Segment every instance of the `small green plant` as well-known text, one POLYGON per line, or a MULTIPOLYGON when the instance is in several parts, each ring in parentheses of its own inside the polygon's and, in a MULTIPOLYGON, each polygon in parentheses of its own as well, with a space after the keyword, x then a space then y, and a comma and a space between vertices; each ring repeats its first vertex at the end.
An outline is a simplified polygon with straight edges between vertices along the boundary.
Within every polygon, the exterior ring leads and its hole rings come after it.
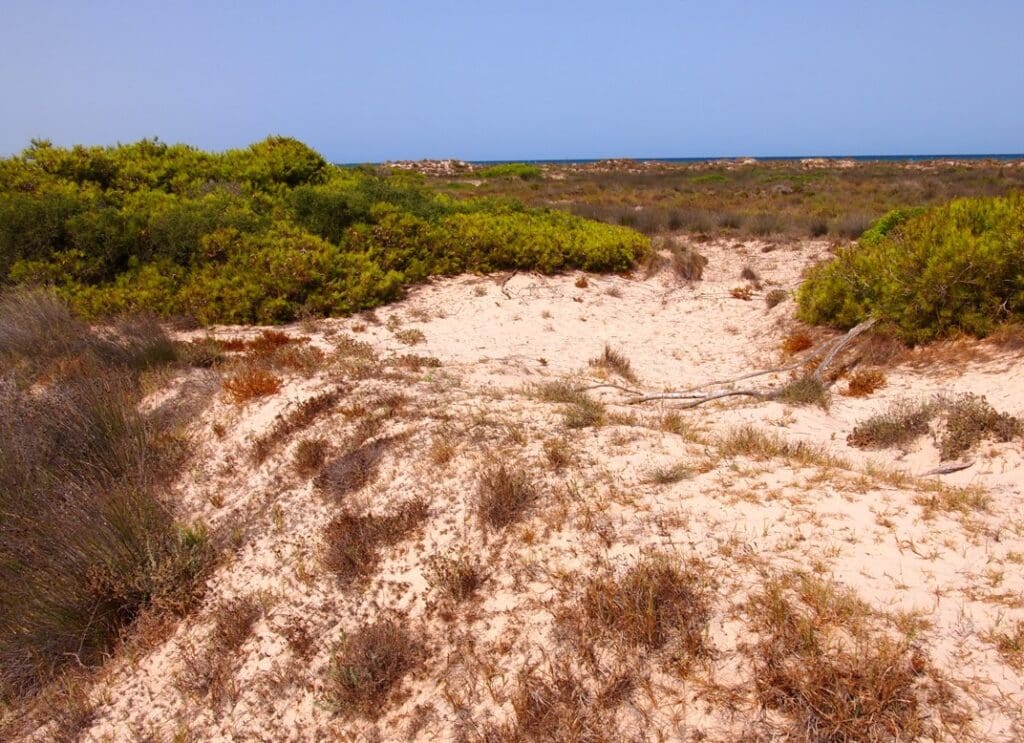
POLYGON ((772 398, 794 405, 809 405, 813 404, 827 409, 830 403, 831 397, 828 389, 824 383, 812 375, 803 375, 789 382, 773 393, 772 398))
POLYGON ((566 427, 572 429, 595 427, 602 425, 606 416, 605 405, 585 394, 582 394, 566 407, 563 412, 563 422, 566 427))

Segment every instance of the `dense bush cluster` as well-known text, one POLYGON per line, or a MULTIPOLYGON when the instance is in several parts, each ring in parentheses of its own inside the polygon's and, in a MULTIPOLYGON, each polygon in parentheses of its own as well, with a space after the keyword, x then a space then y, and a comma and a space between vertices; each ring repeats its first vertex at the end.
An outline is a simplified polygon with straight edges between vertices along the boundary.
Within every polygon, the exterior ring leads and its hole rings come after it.
POLYGON ((539 166, 526 163, 501 163, 482 169, 475 174, 485 178, 518 178, 524 180, 538 179, 542 177, 543 172, 539 166))
POLYGON ((835 259, 815 268, 797 293, 801 320, 848 329, 871 315, 891 324, 907 343, 920 343, 960 333, 983 337, 992 332, 999 323, 1024 317, 1024 194, 1003 197, 959 199, 935 208, 896 210, 883 217, 864 233, 858 245, 840 250, 835 259))
POLYGON ((414 174, 379 174, 368 168, 338 168, 298 141, 275 136, 245 149, 214 153, 147 140, 117 147, 59 148, 37 140, 19 156, 0 161, 0 284, 51 285, 85 316, 98 316, 144 308, 165 315, 190 315, 203 322, 285 322, 301 316, 349 313, 396 299, 407 284, 438 274, 517 268, 551 272, 572 268, 600 271, 624 271, 646 250, 647 240, 631 230, 592 222, 560 212, 527 208, 505 200, 454 200, 432 193, 414 174))

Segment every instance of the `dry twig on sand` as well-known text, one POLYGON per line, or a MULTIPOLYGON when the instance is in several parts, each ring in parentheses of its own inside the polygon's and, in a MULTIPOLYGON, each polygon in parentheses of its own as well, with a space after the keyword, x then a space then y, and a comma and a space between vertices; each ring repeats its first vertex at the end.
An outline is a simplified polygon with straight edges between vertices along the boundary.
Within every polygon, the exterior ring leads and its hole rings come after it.
POLYGON ((870 319, 852 328, 844 335, 832 339, 815 349, 798 361, 785 366, 753 372, 734 378, 709 382, 683 390, 649 394, 642 394, 630 401, 631 405, 660 400, 689 400, 682 408, 694 407, 715 400, 733 396, 746 396, 769 400, 777 394, 778 388, 732 390, 713 392, 698 392, 708 388, 731 384, 761 376, 785 372, 806 366, 818 358, 822 359, 808 377, 822 384, 826 371, 842 350, 848 346, 855 338, 871 328, 875 323, 875 319, 870 319))

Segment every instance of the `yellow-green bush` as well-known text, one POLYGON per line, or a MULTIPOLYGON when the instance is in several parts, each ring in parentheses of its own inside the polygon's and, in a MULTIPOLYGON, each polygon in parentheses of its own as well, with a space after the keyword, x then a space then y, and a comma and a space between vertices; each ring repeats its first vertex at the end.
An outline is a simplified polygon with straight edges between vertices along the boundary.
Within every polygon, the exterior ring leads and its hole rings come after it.
POLYGON ((370 168, 330 167, 318 154, 296 141, 276 136, 242 150, 214 153, 148 140, 125 146, 58 148, 36 141, 18 157, 0 160, 0 283, 52 286, 86 317, 146 309, 164 315, 185 314, 204 322, 275 323, 311 315, 346 314, 397 299, 406 285, 433 275, 515 268, 552 272, 576 268, 597 271, 627 270, 647 248, 647 239, 625 228, 600 224, 560 212, 526 208, 515 202, 479 199, 459 202, 426 189, 421 176, 405 173, 381 175, 370 168))
POLYGON ((877 221, 855 246, 841 249, 834 259, 815 267, 798 291, 799 315, 806 322, 848 328, 872 316, 891 324, 907 343, 921 343, 959 333, 983 337, 1004 321, 1024 316, 1024 196, 1017 194, 1005 197, 962 199, 925 210, 898 210, 877 221))

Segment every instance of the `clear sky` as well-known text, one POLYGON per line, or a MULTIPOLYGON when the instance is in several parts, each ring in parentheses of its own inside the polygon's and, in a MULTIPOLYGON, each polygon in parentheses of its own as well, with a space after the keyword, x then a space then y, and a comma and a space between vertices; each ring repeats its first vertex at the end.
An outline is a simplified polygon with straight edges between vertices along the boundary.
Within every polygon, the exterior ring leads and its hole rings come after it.
POLYGON ((602 157, 1024 152, 1024 0, 772 0, 580 1, 485 0, 328 2, 324 0, 170 1, 1 0, 0 5, 0 154, 20 151, 35 136, 59 143, 111 143, 149 137, 218 149, 244 145, 272 133, 296 136, 338 162, 433 157, 497 159, 602 157))

